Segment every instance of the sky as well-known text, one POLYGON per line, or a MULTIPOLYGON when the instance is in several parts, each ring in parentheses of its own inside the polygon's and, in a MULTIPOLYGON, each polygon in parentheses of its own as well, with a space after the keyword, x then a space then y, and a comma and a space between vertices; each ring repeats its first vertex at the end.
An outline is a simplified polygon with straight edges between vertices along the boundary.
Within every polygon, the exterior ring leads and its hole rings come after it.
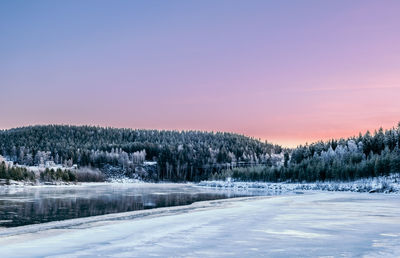
POLYGON ((70 124, 155 129, 223 131, 239 133, 289 147, 321 140, 353 136, 365 131, 396 126, 400 118, 400 1, 337 0, 227 1, 100 1, 21 1, 1 0, 0 8, 0 129, 40 124, 70 124))

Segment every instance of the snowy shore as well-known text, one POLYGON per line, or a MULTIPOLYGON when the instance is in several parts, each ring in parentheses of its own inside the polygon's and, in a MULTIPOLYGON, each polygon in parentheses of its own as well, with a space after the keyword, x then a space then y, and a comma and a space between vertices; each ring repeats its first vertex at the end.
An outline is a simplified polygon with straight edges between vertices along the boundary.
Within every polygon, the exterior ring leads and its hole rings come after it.
MULTIPOLYGON (((195 185, 201 187, 205 187, 219 189, 233 189, 238 191, 243 190, 257 190, 280 194, 288 192, 303 191, 338 191, 380 193, 391 193, 400 194, 400 173, 396 173, 388 176, 382 176, 378 177, 361 179, 353 181, 341 182, 336 181, 328 182, 318 182, 308 183, 304 182, 300 183, 292 183, 284 182, 280 183, 260 182, 245 182, 230 180, 201 181, 200 183, 194 183, 188 182, 183 184, 195 185)), ((34 183, 29 181, 19 181, 9 180, 8 184, 0 184, 1 186, 6 187, 43 186, 76 186, 87 185, 110 184, 161 184, 169 184, 169 182, 162 182, 154 183, 142 181, 137 179, 125 178, 115 178, 104 182, 65 182, 61 181, 47 182, 38 182, 34 183)))
POLYGON ((149 183, 137 179, 127 178, 113 178, 106 181, 100 182, 68 182, 57 180, 59 181, 42 182, 38 180, 34 181, 27 181, 21 180, 23 181, 10 180, 0 179, 0 186, 5 186, 3 187, 12 186, 20 187, 27 186, 71 186, 93 184, 93 185, 98 184, 130 184, 145 183, 149 183))
POLYGON ((309 192, 299 195, 246 198, 201 202, 186 206, 114 214, 0 230, 0 253, 5 257, 41 256, 60 257, 90 257, 94 256, 139 257, 159 256, 164 257, 223 257, 227 256, 242 257, 300 257, 332 256, 355 257, 400 257, 400 249, 398 245, 400 239, 400 199, 399 195, 373 195, 362 193, 338 192, 309 192))
POLYGON ((341 191, 358 192, 381 193, 395 193, 400 194, 400 174, 392 174, 394 175, 363 179, 346 182, 326 182, 304 183, 278 183, 256 182, 238 182, 230 180, 224 181, 202 181, 197 185, 204 187, 208 187, 220 189, 258 189, 270 192, 278 192, 303 191, 311 190, 316 191, 320 190, 325 191, 341 191))

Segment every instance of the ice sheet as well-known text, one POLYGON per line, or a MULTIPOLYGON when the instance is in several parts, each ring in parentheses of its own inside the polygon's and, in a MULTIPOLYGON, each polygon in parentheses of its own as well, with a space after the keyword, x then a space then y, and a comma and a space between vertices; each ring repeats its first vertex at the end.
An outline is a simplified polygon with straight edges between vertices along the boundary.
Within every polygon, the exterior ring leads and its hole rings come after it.
POLYGON ((58 222, 4 230, 0 233, 0 252, 4 257, 27 256, 84 256, 147 257, 151 256, 204 257, 221 257, 225 256, 248 257, 268 256, 279 257, 300 257, 330 256, 400 257, 400 196, 393 195, 340 192, 314 192, 300 195, 246 198, 195 203, 189 206, 158 209, 120 214, 115 214, 60 222, 65 224, 60 226, 58 222), (141 212, 150 213, 134 217, 141 212))

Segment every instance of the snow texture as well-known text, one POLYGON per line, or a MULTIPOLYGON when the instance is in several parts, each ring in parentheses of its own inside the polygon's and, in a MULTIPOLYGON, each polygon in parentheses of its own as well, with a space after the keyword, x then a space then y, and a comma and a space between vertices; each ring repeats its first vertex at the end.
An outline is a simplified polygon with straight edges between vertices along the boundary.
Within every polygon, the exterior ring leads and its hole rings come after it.
POLYGON ((126 257, 148 257, 152 256, 169 257, 223 257, 227 256, 240 257, 310 257, 323 256, 346 257, 400 257, 400 195, 391 195, 343 192, 308 192, 304 194, 268 197, 251 197, 194 203, 192 205, 115 214, 34 225, 0 230, 0 254, 4 257, 43 257, 84 257, 103 256, 126 257))
POLYGON ((339 191, 362 192, 368 192, 373 193, 377 192, 386 193, 400 193, 400 174, 393 174, 391 175, 357 180, 345 182, 326 182, 304 183, 277 183, 255 182, 238 182, 230 180, 222 181, 203 181, 198 184, 198 186, 215 188, 220 189, 261 189, 273 193, 287 192, 301 190, 303 191, 308 190, 339 191))

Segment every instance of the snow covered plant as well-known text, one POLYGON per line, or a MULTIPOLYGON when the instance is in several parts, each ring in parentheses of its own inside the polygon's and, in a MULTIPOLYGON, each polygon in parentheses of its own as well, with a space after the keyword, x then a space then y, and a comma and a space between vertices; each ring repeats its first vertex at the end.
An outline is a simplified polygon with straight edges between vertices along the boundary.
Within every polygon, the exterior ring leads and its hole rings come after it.
POLYGON ((331 181, 308 183, 284 183, 262 182, 249 182, 226 180, 202 181, 197 185, 205 187, 222 188, 247 189, 263 189, 267 191, 276 190, 284 191, 307 190, 339 191, 363 192, 378 193, 400 193, 400 173, 395 173, 388 176, 383 176, 372 178, 368 178, 351 181, 331 181))

